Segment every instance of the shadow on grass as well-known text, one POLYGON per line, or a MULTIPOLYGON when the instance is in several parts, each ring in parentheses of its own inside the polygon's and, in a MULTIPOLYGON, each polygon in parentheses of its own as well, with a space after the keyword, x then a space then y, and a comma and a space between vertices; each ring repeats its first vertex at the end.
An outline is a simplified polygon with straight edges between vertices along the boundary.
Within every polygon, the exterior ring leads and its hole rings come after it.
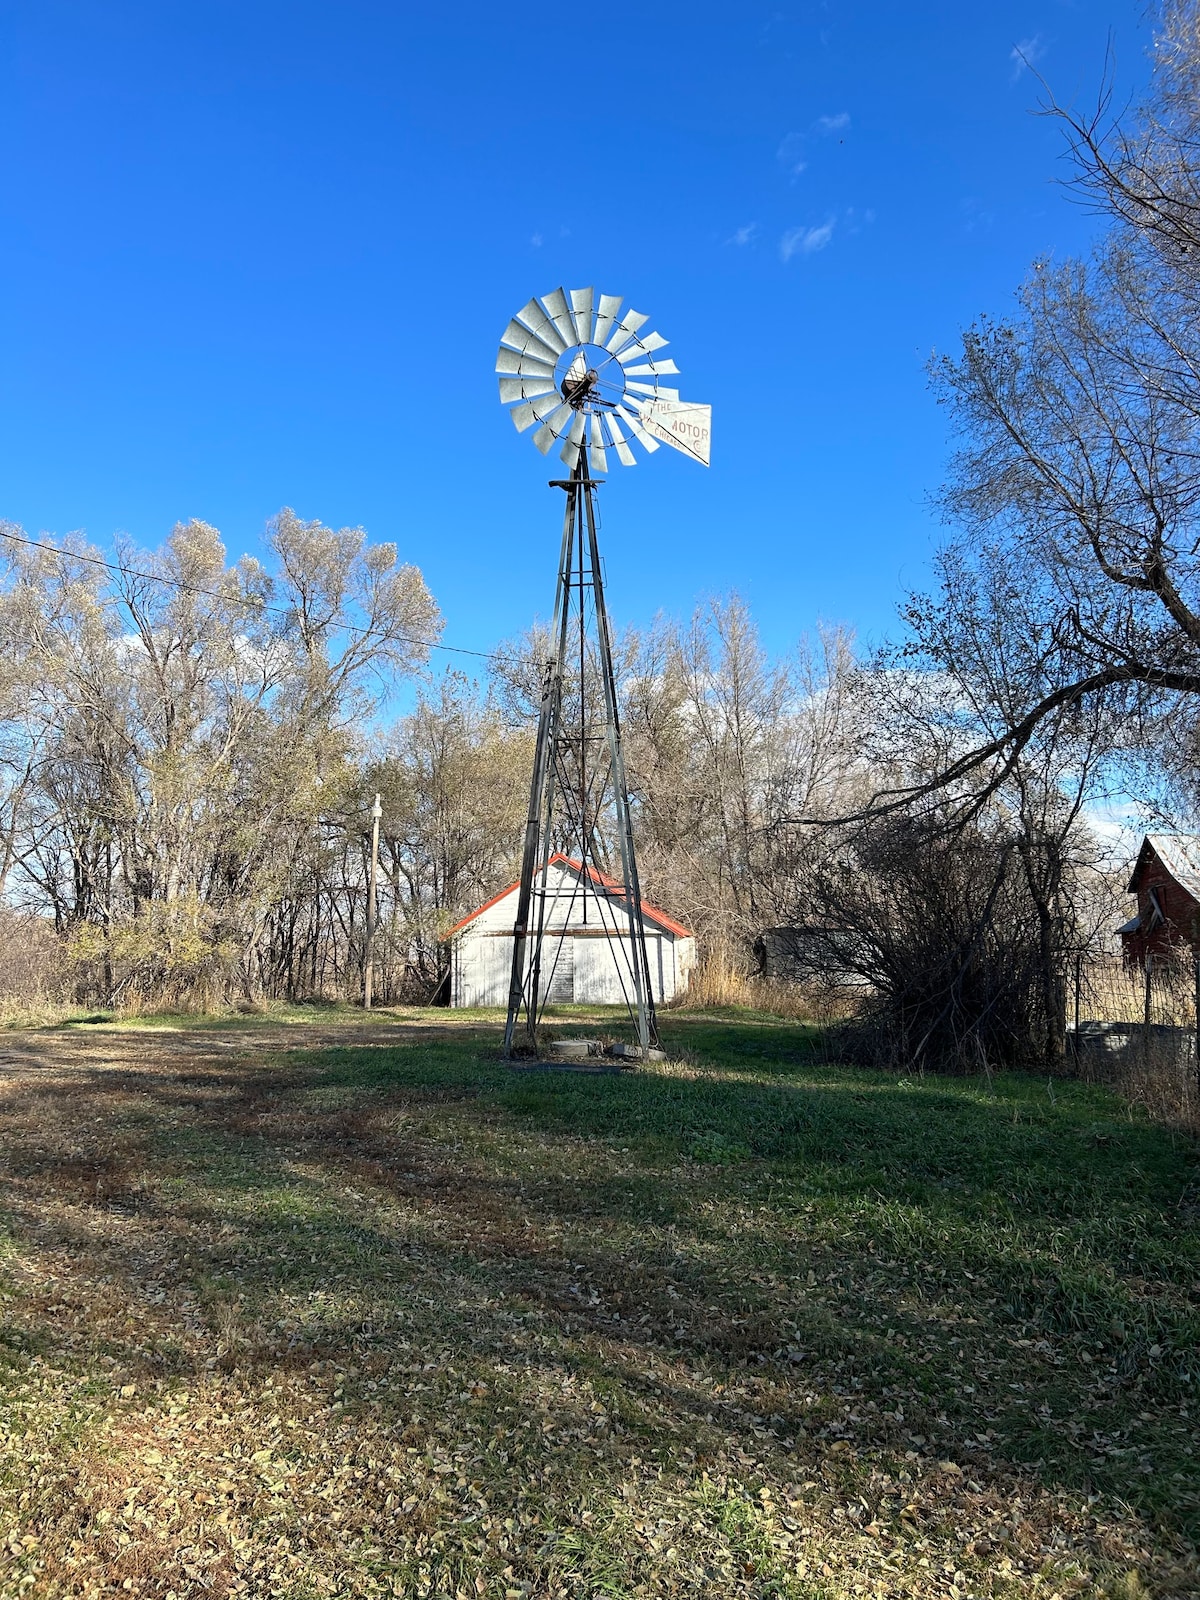
MULTIPOLYGON (((702 1441, 706 1429, 812 1459, 847 1438, 883 1458, 948 1454, 982 1482, 1022 1471, 1048 1487, 1123 1499, 1173 1539, 1198 1531, 1190 1435, 1178 1422, 1195 1398, 1199 1261, 1195 1232, 1196 1150, 1177 1136, 1135 1120, 1101 1091, 1024 1079, 908 1081, 816 1063, 811 1029, 705 1018, 665 1029, 691 1056, 688 1068, 593 1078, 562 1073, 515 1079, 497 1058, 491 1033, 305 1052, 190 1071, 80 1072, 70 1090, 81 1127, 104 1117, 107 1101, 138 1106, 125 1163, 159 1174, 143 1192, 96 1189, 87 1204, 130 1209, 187 1244, 189 1265, 173 1269, 213 1317, 238 1297, 237 1326, 222 1359, 254 1371, 400 1335, 519 1369, 540 1362, 599 1376, 623 1389, 638 1425, 673 1450, 677 1430, 702 1441)), ((36 1230, 38 1195, 49 1186, 80 1200, 79 1177, 19 1134, 9 1145, 10 1205, 18 1231, 36 1230)), ((90 1229, 81 1223, 74 1244, 89 1249, 90 1229)), ((174 1350, 177 1371, 197 1359, 174 1350)))

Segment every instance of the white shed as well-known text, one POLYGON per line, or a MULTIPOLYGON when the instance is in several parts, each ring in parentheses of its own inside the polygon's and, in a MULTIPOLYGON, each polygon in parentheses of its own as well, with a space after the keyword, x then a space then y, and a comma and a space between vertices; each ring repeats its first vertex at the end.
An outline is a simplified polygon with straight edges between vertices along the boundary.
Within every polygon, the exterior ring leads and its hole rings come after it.
MULTIPOLYGON (((623 886, 598 871, 560 853, 551 857, 547 869, 544 927, 553 935, 543 940, 543 961, 550 969, 548 1000, 552 1003, 621 1004, 633 996, 627 898, 623 886)), ((454 1007, 507 1006, 509 996, 518 883, 512 884, 471 913, 443 936, 451 942, 450 1004, 454 1007)), ((654 1000, 665 1003, 686 988, 696 949, 692 932, 643 899, 642 912, 654 1000)))

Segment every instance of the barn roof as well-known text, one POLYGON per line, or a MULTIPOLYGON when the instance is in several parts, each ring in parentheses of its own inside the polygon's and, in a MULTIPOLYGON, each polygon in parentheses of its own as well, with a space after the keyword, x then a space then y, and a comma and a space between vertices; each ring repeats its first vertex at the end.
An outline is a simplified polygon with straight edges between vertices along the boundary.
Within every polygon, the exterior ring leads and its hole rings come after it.
MULTIPOLYGON (((664 912, 643 899, 641 903, 643 918, 678 937, 692 938, 691 931, 664 912)), ((500 891, 470 913, 441 936, 444 941, 459 933, 483 913, 519 888, 519 879, 500 891)), ((595 867, 588 866, 585 873, 593 884, 624 896, 624 886, 595 867)), ((562 852, 557 852, 549 858, 548 865, 561 864, 579 874, 585 870, 580 862, 562 852)))
POLYGON ((1200 903, 1200 834, 1164 834, 1147 834, 1141 846, 1128 887, 1130 893, 1137 893, 1143 872, 1152 854, 1156 856, 1176 883, 1200 903))

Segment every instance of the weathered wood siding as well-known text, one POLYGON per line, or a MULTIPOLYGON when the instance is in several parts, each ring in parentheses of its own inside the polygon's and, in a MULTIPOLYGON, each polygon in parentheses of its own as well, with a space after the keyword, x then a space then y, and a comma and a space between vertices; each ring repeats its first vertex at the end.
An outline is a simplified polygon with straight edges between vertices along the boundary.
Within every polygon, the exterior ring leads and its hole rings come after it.
POLYGON ((1142 965, 1147 955, 1161 957, 1200 947, 1200 907, 1192 893, 1182 886, 1147 838, 1142 847, 1134 877, 1138 909, 1138 928, 1121 932, 1125 959, 1137 965, 1142 965), (1155 900, 1164 920, 1154 916, 1155 900))

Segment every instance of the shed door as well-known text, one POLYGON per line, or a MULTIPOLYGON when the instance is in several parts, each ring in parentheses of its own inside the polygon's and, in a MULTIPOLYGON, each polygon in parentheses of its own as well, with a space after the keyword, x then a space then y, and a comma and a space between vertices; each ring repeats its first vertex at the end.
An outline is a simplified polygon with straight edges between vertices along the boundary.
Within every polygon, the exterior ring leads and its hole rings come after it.
POLYGON ((559 941, 552 936, 547 938, 544 947, 543 960, 549 967, 549 985, 546 998, 549 1003, 573 1003, 575 996, 574 967, 574 939, 568 936, 559 941))
POLYGON ((650 986, 652 998, 658 1003, 664 1003, 670 997, 666 990, 664 968, 664 938, 660 935, 646 935, 647 958, 650 976, 650 986))

